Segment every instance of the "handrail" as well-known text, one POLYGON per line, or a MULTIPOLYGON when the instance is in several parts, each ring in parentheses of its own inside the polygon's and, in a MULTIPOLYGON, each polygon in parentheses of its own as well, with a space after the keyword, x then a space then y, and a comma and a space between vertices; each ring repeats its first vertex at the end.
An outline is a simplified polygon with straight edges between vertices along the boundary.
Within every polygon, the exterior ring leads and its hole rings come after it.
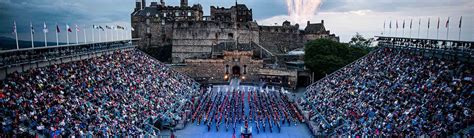
POLYGON ((260 44, 255 43, 251 42, 256 45, 261 49, 270 54, 272 57, 275 56, 274 54, 267 49, 260 45, 260 44))
POLYGON ((25 64, 37 62, 42 61, 49 61, 49 60, 65 58, 73 57, 85 55, 93 53, 98 53, 110 51, 121 49, 133 48, 137 46, 134 45, 131 45, 127 46, 121 46, 113 48, 100 50, 91 51, 78 53, 78 54, 62 56, 54 57, 40 60, 36 60, 25 62, 17 63, 6 65, 0 66, 0 68, 3 68, 11 66, 19 66, 25 64))
POLYGON ((74 44, 64 45, 52 46, 40 47, 28 48, 16 49, 4 50, 0 50, 0 54, 8 53, 13 52, 27 51, 31 50, 46 49, 54 48, 71 47, 87 45, 101 44, 108 43, 117 42, 121 42, 128 41, 126 42, 135 41, 141 40, 141 38, 133 38, 135 39, 119 40, 110 41, 100 42, 86 43, 74 44))

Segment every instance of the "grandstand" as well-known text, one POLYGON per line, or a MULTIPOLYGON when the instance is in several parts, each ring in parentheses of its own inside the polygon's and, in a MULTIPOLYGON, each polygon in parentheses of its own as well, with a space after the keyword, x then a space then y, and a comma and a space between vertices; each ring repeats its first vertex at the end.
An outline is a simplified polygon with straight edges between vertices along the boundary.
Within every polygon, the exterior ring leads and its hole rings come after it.
MULTIPOLYGON (((95 45, 83 45, 56 47, 49 47, 45 49, 33 49, 22 51, 11 51, 15 53, 24 53, 29 56, 19 56, 21 60, 2 60, 8 64, 5 68, 14 66, 21 69, 10 72, 2 82, 0 94, 2 101, 2 109, 0 113, 2 117, 2 134, 17 134, 50 136, 61 135, 65 136, 72 135, 82 136, 89 135, 107 136, 118 135, 152 135, 158 133, 159 129, 148 123, 149 120, 162 120, 169 122, 182 120, 184 111, 191 104, 185 101, 191 98, 199 89, 199 85, 193 80, 170 69, 170 68, 140 51, 133 48, 135 46, 125 43, 115 45, 115 42, 95 45), (61 62, 49 62, 58 60, 61 62), (44 56, 39 58, 38 54, 44 56)), ((2 59, 16 59, 11 57, 16 55, 5 51, 2 59)))
POLYGON ((139 50, 135 48, 134 42, 138 39, 133 40, 98 43, 68 45, 1 51, 1 73, 3 74, 0 89, 0 97, 2 105, 0 112, 2 125, 1 136, 15 135, 36 136, 145 136, 163 136, 194 137, 194 133, 201 133, 208 127, 207 136, 214 137, 240 135, 241 126, 247 124, 254 128, 257 136, 272 137, 278 135, 297 137, 310 137, 303 124, 304 120, 295 102, 294 97, 290 98, 284 88, 276 87, 263 89, 257 85, 252 86, 243 84, 236 78, 232 83, 213 87, 205 88, 192 79, 173 70, 168 66, 139 50), (305 133, 291 133, 299 130, 305 133))
POLYGON ((379 37, 378 42, 380 47, 362 58, 307 87, 305 95, 300 99, 299 103, 302 107, 304 112, 309 114, 308 118, 311 131, 316 135, 348 135, 419 136, 430 136, 463 135, 472 134, 472 130, 462 131, 466 128, 472 128, 473 122, 473 93, 472 89, 473 81, 472 69, 474 68, 472 59, 473 55, 472 42, 391 37, 379 37))
POLYGON ((0 73, 2 77, 0 88, 1 118, 2 125, 1 136, 15 135, 36 136, 122 136, 205 137, 232 137, 241 134, 253 133, 253 137, 300 137, 323 136, 406 136, 463 135, 472 134, 473 121, 472 60, 473 42, 387 37, 378 37, 379 48, 361 58, 307 87, 302 96, 289 94, 285 89, 275 86, 265 88, 261 85, 244 85, 237 79, 214 86, 205 87, 183 74, 179 73, 145 53, 135 48, 136 39, 130 40, 85 44, 44 47, 5 51, 0 51, 0 73))

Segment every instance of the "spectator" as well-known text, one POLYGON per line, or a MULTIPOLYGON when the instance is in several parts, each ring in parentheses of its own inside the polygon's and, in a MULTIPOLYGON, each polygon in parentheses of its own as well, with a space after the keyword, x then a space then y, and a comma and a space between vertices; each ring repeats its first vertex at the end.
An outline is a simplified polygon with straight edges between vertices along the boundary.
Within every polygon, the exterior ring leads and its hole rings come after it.
POLYGON ((313 128, 321 134, 341 135, 345 134, 360 135, 382 135, 386 136, 397 135, 405 136, 436 135, 444 135, 451 134, 473 123, 473 111, 472 68, 472 64, 459 61, 442 60, 411 53, 410 51, 386 48, 381 48, 365 57, 310 86, 304 96, 299 102, 306 110, 311 111, 313 128))

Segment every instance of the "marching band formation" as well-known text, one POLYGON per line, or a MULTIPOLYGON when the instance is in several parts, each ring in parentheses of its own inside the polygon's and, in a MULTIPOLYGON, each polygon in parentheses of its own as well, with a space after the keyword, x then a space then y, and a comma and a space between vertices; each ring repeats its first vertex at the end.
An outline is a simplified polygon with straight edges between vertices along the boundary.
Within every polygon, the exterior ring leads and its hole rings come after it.
POLYGON ((252 91, 249 86, 248 88, 242 90, 238 88, 236 89, 226 89, 221 91, 219 86, 216 91, 210 88, 206 91, 202 91, 201 96, 202 98, 198 100, 191 100, 194 104, 192 111, 192 115, 191 119, 192 123, 207 125, 207 130, 210 131, 214 125, 217 132, 222 128, 225 128, 225 132, 232 128, 234 135, 236 130, 243 121, 249 124, 253 124, 257 133, 268 131, 273 132, 275 128, 280 132, 282 125, 287 124, 289 126, 293 123, 296 125, 303 122, 303 115, 298 111, 294 102, 290 102, 290 99, 283 89, 279 91, 269 90, 268 87, 264 90, 263 89, 257 90, 256 86, 252 91))

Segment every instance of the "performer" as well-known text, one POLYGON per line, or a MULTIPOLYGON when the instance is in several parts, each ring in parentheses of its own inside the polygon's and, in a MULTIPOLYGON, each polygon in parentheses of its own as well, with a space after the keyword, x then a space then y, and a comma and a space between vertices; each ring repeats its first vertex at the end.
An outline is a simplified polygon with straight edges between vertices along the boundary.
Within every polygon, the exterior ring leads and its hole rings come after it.
POLYGON ((211 126, 210 127, 210 122, 207 123, 208 132, 210 132, 211 126))

